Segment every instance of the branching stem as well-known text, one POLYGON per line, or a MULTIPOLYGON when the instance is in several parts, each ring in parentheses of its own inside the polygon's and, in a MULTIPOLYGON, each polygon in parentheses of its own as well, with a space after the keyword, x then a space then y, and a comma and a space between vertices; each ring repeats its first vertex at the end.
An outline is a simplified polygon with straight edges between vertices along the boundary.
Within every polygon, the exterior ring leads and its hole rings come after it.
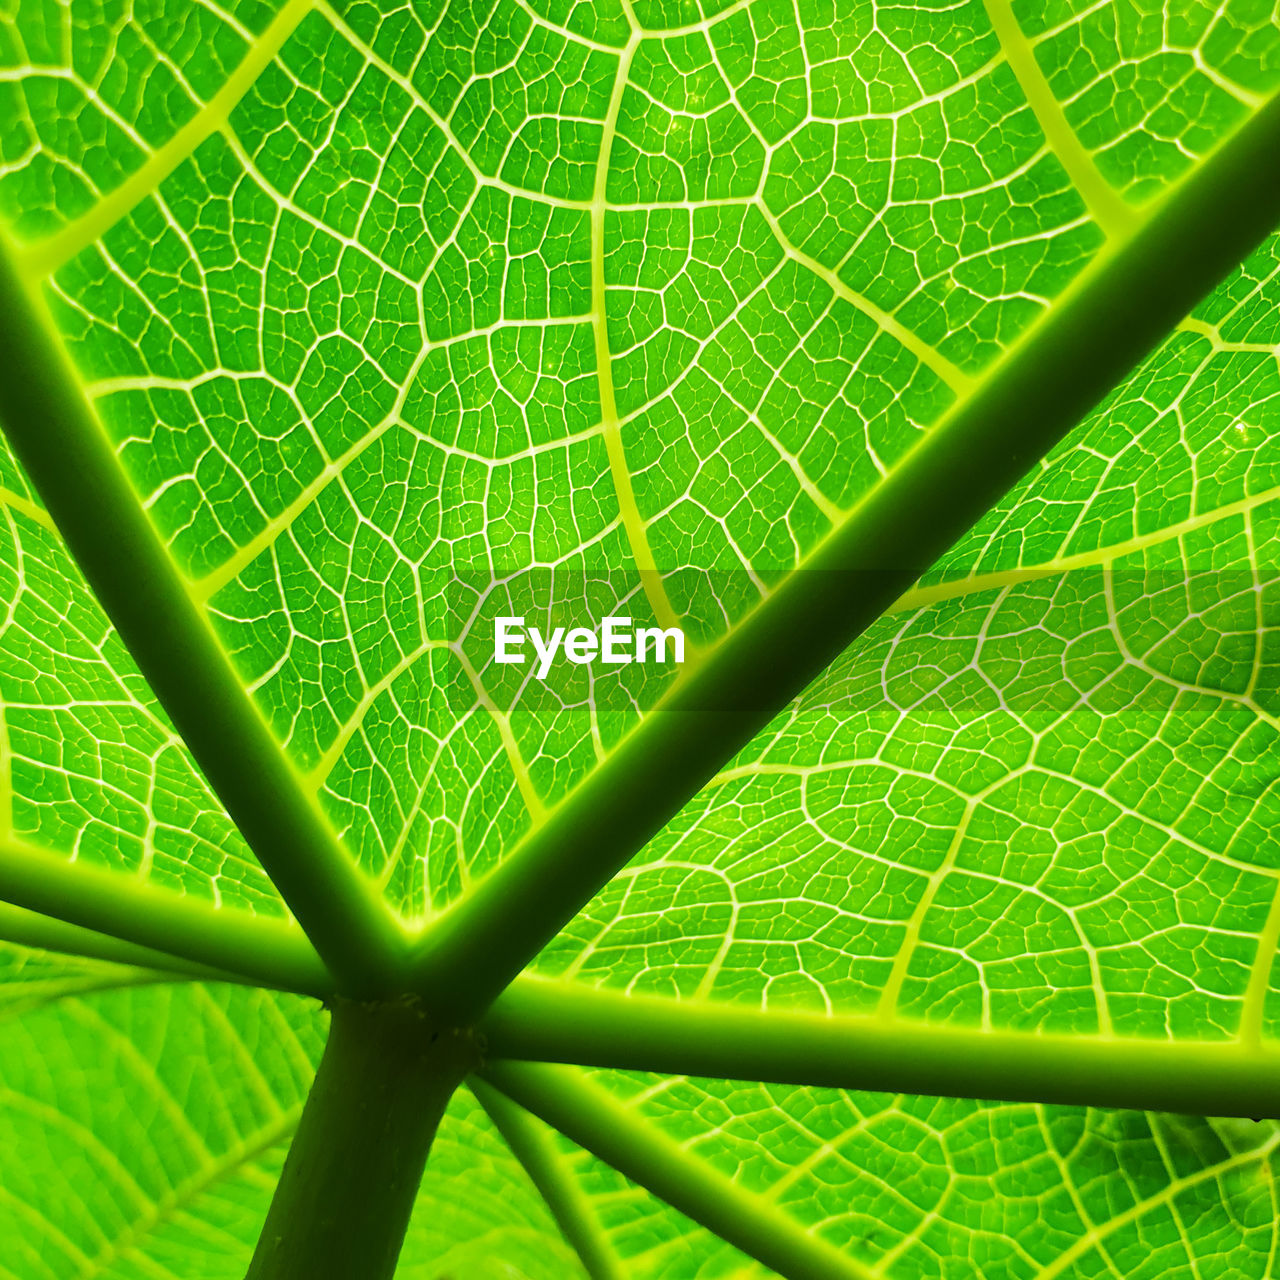
MULTIPOLYGON (((0 940, 12 944, 149 971, 155 980, 173 977, 204 981, 214 981, 261 986, 273 986, 261 977, 250 978, 240 974, 176 957, 167 953, 135 944, 8 903, 0 903, 0 940)), ((320 965, 316 977, 326 978, 320 965)))
POLYGON ((94 950, 92 936, 84 936, 83 931, 117 940, 124 956, 133 948, 144 948, 208 969, 227 971, 258 985, 325 997, 333 991, 333 980, 301 929, 282 919, 272 919, 164 890, 125 872, 69 860, 16 839, 0 841, 0 900, 82 930, 69 949, 102 956, 102 941, 94 950))
POLYGON ((588 1197, 576 1183, 572 1172, 555 1148, 553 1135, 532 1116, 482 1080, 473 1080, 470 1085, 472 1092, 540 1194, 566 1239, 574 1250, 591 1280, 625 1280, 620 1265, 592 1209, 588 1197))
POLYGON ((851 1256, 808 1230, 766 1197, 755 1194, 682 1147, 651 1124, 647 1123, 578 1071, 537 1063, 493 1063, 485 1072, 486 1078, 507 1096, 628 1177, 788 1280, 872 1280, 871 1273, 851 1256))
POLYGON ((0 252, 0 424, 104 610, 230 815, 344 991, 360 997, 386 994, 402 964, 403 940, 387 909, 337 840, 318 804, 302 785, 160 539, 65 355, 39 300, 27 292, 6 252, 0 252))

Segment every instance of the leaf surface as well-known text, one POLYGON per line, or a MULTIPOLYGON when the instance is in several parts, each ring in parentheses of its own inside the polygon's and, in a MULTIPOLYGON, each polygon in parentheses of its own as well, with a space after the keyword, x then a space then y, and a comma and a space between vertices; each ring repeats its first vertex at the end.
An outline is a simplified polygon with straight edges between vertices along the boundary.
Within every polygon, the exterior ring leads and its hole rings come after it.
MULTIPOLYGON (((411 931, 461 902, 657 705, 671 671, 568 672, 545 684, 493 662, 493 619, 683 621, 703 655, 964 399, 1142 211, 1257 108, 1280 76, 1280 34, 1255 6, 979 5, 588 3, 220 5, 169 2, 102 12, 21 7, 5 15, 0 111, 19 124, 0 168, 0 207, 136 496, 308 801, 315 797, 342 850, 411 931)), ((731 762, 536 959, 537 974, 629 992, 1009 1031, 1257 1044, 1276 1038, 1272 956, 1280 936, 1277 716, 1277 244, 1268 240, 838 662, 731 762)), ((1266 1274, 1275 1248, 1274 1125, 595 1072, 590 1088, 810 1235, 889 1277, 1266 1274)), ((321 1015, 298 999, 16 950, 4 952, 0 1236, 22 1241, 12 1277, 240 1274, 320 1046, 321 1015)), ((0 836, 227 912, 288 919, 289 912, 155 699, 6 447, 0 465, 0 836)), ((460 1094, 432 1157, 401 1274, 576 1275, 569 1245, 481 1107, 460 1094)), ((756 1264, 604 1162, 529 1122, 556 1176, 622 1275, 763 1276, 756 1264)))

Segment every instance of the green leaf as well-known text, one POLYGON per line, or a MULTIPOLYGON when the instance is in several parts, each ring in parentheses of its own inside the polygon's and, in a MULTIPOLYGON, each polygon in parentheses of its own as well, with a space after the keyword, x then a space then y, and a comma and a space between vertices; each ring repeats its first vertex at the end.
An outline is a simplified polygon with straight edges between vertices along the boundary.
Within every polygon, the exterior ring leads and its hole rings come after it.
POLYGON ((648 1278, 1265 1276, 1274 1252, 1276 1077, 1280 893, 1278 381, 1280 29, 1257 5, 734 3, 634 0, 358 3, 84 5, 11 5, 0 18, 0 220, 0 899, 0 1240, 4 1280, 308 1275, 648 1278), (494 620, 515 614, 543 626, 593 625, 610 613, 689 632, 687 666, 560 667, 545 682, 495 660, 494 620))

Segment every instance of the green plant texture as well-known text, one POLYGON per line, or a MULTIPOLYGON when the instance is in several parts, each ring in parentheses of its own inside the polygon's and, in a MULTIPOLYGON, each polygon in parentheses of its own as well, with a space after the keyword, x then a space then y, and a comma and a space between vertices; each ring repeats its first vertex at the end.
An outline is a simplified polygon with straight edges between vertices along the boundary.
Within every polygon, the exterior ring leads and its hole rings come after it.
POLYGON ((1 1280, 1244 1280, 1280 1272, 1280 102, 1280 14, 1263 0, 1 0, 0 7, 0 1258, 1 1280), (524 614, 549 623, 622 615, 689 634, 684 666, 567 666, 545 681, 494 659, 495 618, 524 614))

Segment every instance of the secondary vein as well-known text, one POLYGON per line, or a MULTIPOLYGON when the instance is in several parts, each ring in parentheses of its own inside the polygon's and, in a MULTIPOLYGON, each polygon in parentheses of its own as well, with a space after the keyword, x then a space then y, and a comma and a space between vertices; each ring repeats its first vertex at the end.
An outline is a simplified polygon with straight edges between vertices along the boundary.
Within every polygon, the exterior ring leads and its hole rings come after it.
POLYGON ((1097 223, 1110 238, 1127 233, 1142 219, 1140 213, 1124 201, 1105 179, 1072 128, 1036 60, 1032 44, 1022 31, 1008 0, 984 0, 984 5, 1005 57, 1049 145, 1097 223))
POLYGON ((31 282, 52 274, 93 243, 152 192, 211 135, 225 126, 231 113, 311 9, 313 0, 289 0, 209 102, 121 183, 84 214, 50 237, 25 247, 16 255, 19 272, 31 282))
POLYGON ((629 5, 624 5, 632 25, 631 37, 621 53, 603 126, 590 210, 592 326, 603 432, 612 480, 626 537, 650 606, 663 628, 678 625, 678 618, 669 598, 649 544, 645 523, 638 507, 623 445, 612 371, 612 358, 608 335, 605 248, 608 174, 616 131, 631 64, 643 34, 636 24, 629 5))

